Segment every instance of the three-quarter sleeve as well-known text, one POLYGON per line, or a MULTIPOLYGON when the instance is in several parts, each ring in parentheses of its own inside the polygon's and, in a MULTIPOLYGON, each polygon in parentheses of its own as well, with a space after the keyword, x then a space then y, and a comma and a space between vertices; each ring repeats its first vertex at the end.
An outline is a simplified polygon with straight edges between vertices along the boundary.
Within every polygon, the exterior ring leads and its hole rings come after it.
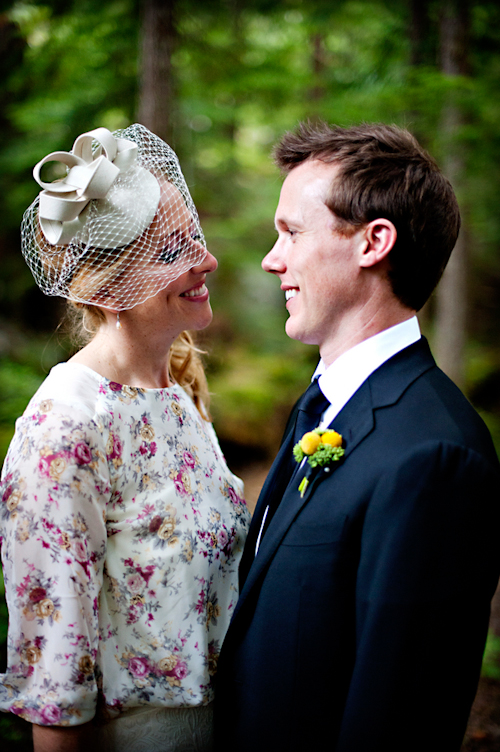
POLYGON ((16 431, 4 467, 1 486, 0 507, 2 540, 2 561, 9 612, 8 661, 6 673, 0 676, 0 709, 20 715, 29 721, 43 725, 77 725, 89 720, 95 715, 98 677, 95 670, 99 639, 98 608, 106 547, 105 510, 110 491, 107 462, 101 427, 85 411, 58 404, 56 400, 46 400, 30 407, 16 425, 16 431))

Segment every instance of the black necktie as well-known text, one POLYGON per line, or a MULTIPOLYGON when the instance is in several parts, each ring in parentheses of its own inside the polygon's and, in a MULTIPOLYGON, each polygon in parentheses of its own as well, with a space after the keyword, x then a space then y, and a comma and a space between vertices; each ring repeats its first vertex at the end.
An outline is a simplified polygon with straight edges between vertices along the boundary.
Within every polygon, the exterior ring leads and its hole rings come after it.
POLYGON ((306 432, 310 431, 319 425, 322 413, 326 410, 330 403, 322 392, 319 386, 318 379, 315 379, 310 385, 299 401, 298 406, 298 411, 294 434, 294 444, 298 442, 306 432))
MULTIPOLYGON (((297 404, 297 417, 295 425, 293 441, 292 447, 300 440, 305 433, 318 426, 322 414, 328 407, 330 403, 321 391, 317 378, 310 385, 306 391, 299 400, 297 404)), ((265 519, 262 526, 259 539, 263 536, 267 529, 271 520, 281 501, 281 493, 278 498, 275 494, 274 499, 270 499, 265 515, 265 519)), ((297 466, 290 449, 290 454, 285 465, 283 465, 283 470, 286 474, 288 479, 292 479, 297 466)), ((283 487, 283 493, 286 488, 287 482, 283 487)))

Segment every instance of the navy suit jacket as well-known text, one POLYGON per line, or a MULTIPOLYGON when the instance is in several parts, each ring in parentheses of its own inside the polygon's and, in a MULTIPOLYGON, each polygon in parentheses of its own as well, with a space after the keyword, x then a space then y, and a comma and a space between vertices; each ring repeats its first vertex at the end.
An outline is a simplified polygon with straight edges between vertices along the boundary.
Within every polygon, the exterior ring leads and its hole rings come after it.
POLYGON ((455 752, 459 750, 476 689, 489 618, 490 602, 499 577, 500 546, 498 541, 500 470, 491 439, 481 419, 453 383, 437 368, 424 338, 387 361, 367 379, 331 424, 345 439, 345 457, 328 472, 318 470, 302 499, 298 491, 299 475, 290 480, 291 426, 259 498, 240 569, 240 597, 221 652, 216 687, 216 750, 229 748, 239 752, 330 750, 337 752, 455 752), (264 509, 272 499, 282 499, 254 557, 255 545, 264 509))

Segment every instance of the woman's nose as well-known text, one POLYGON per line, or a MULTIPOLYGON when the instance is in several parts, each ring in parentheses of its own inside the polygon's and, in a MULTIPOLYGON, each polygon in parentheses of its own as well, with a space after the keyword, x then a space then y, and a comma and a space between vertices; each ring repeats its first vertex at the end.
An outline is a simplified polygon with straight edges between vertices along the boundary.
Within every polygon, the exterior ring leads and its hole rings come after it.
POLYGON ((218 266, 217 259, 207 250, 205 255, 201 261, 195 266, 192 269, 193 272, 198 274, 203 273, 210 273, 216 270, 218 266))

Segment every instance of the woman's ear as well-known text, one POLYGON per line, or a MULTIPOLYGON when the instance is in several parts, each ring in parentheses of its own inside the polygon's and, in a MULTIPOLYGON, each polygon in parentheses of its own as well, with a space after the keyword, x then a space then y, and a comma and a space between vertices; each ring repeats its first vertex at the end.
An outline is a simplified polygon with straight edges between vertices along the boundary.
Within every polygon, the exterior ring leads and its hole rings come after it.
POLYGON ((397 237, 397 232, 395 226, 390 220, 383 218, 379 218, 368 223, 364 229, 364 236, 366 243, 360 259, 360 266, 367 268, 372 267, 385 260, 395 244, 397 237))

